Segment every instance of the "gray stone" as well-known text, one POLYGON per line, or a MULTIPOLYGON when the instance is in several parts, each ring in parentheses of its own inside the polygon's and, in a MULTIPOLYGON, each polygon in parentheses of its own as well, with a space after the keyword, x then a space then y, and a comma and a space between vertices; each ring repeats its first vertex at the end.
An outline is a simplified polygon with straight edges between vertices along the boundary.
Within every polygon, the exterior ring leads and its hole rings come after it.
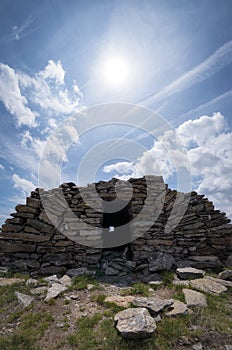
POLYGON ((218 283, 226 287, 232 287, 232 281, 228 281, 223 279, 216 278, 211 276, 205 276, 205 278, 209 279, 216 282, 217 283, 218 283))
POLYGON ((114 267, 107 266, 104 272, 105 272, 105 275, 111 276, 115 276, 119 274, 119 271, 113 268, 114 267))
POLYGON ((59 283, 53 283, 51 287, 47 290, 47 295, 45 299, 46 303, 47 302, 52 299, 56 298, 58 295, 67 290, 67 287, 65 287, 59 283))
POLYGON ((74 277, 83 276, 81 275, 89 276, 93 276, 95 275, 95 271, 91 270, 89 270, 89 269, 85 267, 80 267, 82 268, 77 268, 68 270, 65 274, 72 278, 74 277))
POLYGON ((150 272, 154 272, 164 270, 170 270, 173 266, 175 264, 175 260, 174 259, 171 255, 166 253, 158 252, 153 255, 152 258, 149 258, 149 270, 150 272))
POLYGON ((26 281, 26 286, 37 286, 38 285, 38 281, 36 279, 30 278, 26 281))
POLYGON ((114 320, 116 323, 116 327, 122 337, 128 339, 139 339, 151 337, 153 335, 156 328, 156 323, 154 319, 150 315, 146 308, 131 308, 121 311, 115 315, 114 320))
POLYGON ((183 268, 177 268, 176 272, 178 277, 182 280, 186 280, 193 279, 202 278, 204 276, 205 272, 202 270, 201 270, 194 268, 190 267, 187 267, 183 268))
POLYGON ((185 301, 188 307, 206 307, 207 305, 207 300, 205 296, 202 293, 188 289, 183 289, 183 292, 185 297, 185 301))
POLYGON ((30 293, 34 294, 35 295, 40 295, 45 294, 46 291, 47 293, 48 287, 42 286, 43 287, 39 287, 31 289, 30 288, 30 293))
POLYGON ((60 282, 63 286, 68 287, 72 285, 72 280, 68 275, 64 275, 63 277, 59 279, 59 284, 60 282))
POLYGON ((131 296, 125 296, 115 295, 113 296, 109 296, 105 298, 105 302, 108 302, 113 303, 119 306, 126 308, 130 307, 130 306, 133 301, 135 297, 131 296))
POLYGON ((227 291, 227 288, 224 286, 212 280, 207 278, 202 278, 204 279, 200 279, 192 280, 190 283, 191 287, 198 290, 202 291, 206 293, 219 295, 220 294, 227 291))
POLYGON ((220 272, 218 276, 219 279, 222 279, 232 281, 232 270, 225 270, 221 272, 220 272))
POLYGON ((0 265, 0 273, 2 274, 6 274, 8 272, 8 268, 6 267, 1 267, 0 265))
POLYGON ((187 315, 188 313, 188 308, 186 304, 178 300, 175 300, 173 304, 172 303, 171 308, 173 309, 166 313, 166 316, 176 316, 187 315))
POLYGON ((198 344, 194 344, 192 347, 193 350, 203 350, 203 345, 200 343, 196 343, 198 344))
POLYGON ((15 292, 16 298, 17 296, 18 301, 20 301, 23 305, 25 307, 29 306, 34 300, 34 297, 28 296, 30 295, 23 294, 19 292, 15 292))
POLYGON ((59 283, 59 279, 58 279, 57 275, 53 274, 55 275, 53 275, 46 277, 43 278, 45 281, 49 283, 49 285, 53 285, 51 284, 54 283, 54 282, 57 283, 59 283))
POLYGON ((174 300, 172 299, 163 299, 156 297, 136 297, 132 302, 133 305, 139 307, 147 308, 151 314, 156 316, 159 313, 165 309, 170 307, 174 302, 174 300))

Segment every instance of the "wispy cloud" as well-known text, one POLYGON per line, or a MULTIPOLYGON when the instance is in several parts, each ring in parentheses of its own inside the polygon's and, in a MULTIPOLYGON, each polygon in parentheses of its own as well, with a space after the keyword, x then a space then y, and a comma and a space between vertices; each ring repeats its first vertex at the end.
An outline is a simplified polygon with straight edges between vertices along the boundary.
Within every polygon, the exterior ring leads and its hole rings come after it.
POLYGON ((195 108, 188 111, 180 116, 180 118, 183 117, 195 116, 199 113, 207 109, 208 108, 213 106, 227 99, 232 99, 232 89, 229 90, 222 94, 203 104, 202 104, 195 108))
POLYGON ((30 16, 26 18, 26 19, 20 26, 16 25, 15 24, 12 28, 12 34, 11 38, 15 40, 19 40, 26 36, 35 30, 36 29, 32 29, 31 26, 33 22, 33 18, 30 14, 30 16))
POLYGON ((183 75, 179 78, 168 85, 158 92, 152 95, 139 103, 146 105, 151 105, 175 94, 185 90, 202 81, 210 77, 217 72, 232 62, 232 39, 224 44, 218 49, 214 53, 201 63, 183 75))

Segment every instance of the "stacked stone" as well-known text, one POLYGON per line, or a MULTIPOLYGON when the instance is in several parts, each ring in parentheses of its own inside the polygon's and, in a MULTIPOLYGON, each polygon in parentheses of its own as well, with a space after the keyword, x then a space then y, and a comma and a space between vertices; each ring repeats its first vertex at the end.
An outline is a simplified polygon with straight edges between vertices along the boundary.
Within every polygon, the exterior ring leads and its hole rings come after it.
POLYGON ((48 274, 60 272, 73 268, 84 267, 95 270, 100 268, 104 273, 124 275, 129 272, 141 270, 145 273, 149 271, 149 267, 155 265, 151 262, 158 252, 172 256, 180 266, 212 267, 219 266, 232 254, 232 227, 224 213, 214 209, 214 205, 201 195, 194 192, 185 194, 170 190, 163 182, 162 177, 146 176, 146 178, 134 179, 125 182, 113 179, 108 182, 103 181, 80 188, 73 183, 63 184, 58 188, 47 191, 36 189, 26 200, 26 205, 16 205, 16 212, 12 214, 12 218, 8 219, 2 227, 2 232, 0 236, 0 264, 14 270, 25 272, 36 275, 48 274), (104 203, 112 201, 117 198, 126 203, 132 219, 128 227, 131 235, 131 241, 124 247, 112 252, 100 249, 102 241, 104 203), (183 208, 185 212, 183 216, 179 214, 183 208), (184 209, 185 201, 189 201, 188 205, 184 209))

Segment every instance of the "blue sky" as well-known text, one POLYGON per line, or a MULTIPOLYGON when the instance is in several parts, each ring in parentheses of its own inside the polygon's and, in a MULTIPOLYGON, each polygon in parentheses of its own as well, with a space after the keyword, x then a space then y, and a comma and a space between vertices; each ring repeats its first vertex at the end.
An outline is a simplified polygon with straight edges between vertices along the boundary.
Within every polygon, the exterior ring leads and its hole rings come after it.
MULTIPOLYGON (((180 0, 144 1, 77 1, 22 1, 1 0, 0 5, 0 123, 0 178, 1 182, 0 219, 5 220, 18 202, 23 202, 26 195, 38 185, 38 173, 40 158, 47 141, 59 124, 84 108, 107 103, 129 103, 145 107, 158 114, 175 129, 185 148, 191 165, 192 188, 207 195, 222 210, 232 217, 232 57, 232 2, 228 0, 217 1, 213 0, 189 1, 180 0)), ((133 160, 121 155, 110 159, 100 165, 96 175, 96 180, 118 176, 123 178, 160 172, 171 187, 175 187, 176 172, 162 147, 171 142, 164 133, 157 141, 141 130, 122 125, 114 126, 109 115, 109 125, 91 130, 70 148, 63 162, 61 181, 78 181, 77 172, 79 164, 91 148, 109 139, 122 138, 137 142, 145 149, 139 157, 131 148, 133 160), (151 159, 151 155, 158 162, 160 171, 151 159)), ((66 131, 72 139, 79 136, 72 128, 66 131)))

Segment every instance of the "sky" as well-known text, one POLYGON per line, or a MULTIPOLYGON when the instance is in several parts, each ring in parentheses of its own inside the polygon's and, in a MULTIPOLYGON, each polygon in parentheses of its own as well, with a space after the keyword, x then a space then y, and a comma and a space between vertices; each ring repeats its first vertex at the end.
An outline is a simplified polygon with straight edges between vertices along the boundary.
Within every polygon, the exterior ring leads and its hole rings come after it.
POLYGON ((172 153, 173 141, 176 137, 183 147, 189 163, 188 170, 191 175, 191 188, 206 196, 215 203, 216 207, 232 218, 232 19, 232 0, 143 0, 104 0, 100 1, 90 0, 42 0, 38 2, 26 0, 17 1, 1 0, 0 5, 0 177, 1 184, 0 224, 13 212, 16 204, 25 202, 25 198, 32 190, 41 185, 40 179, 45 173, 61 182, 72 181, 82 186, 93 180, 108 180, 115 176, 124 179, 151 174, 162 175, 171 188, 180 188, 177 167, 182 171, 186 164, 176 149, 172 153), (140 112, 138 119, 116 118, 117 105, 136 106, 135 110, 140 112), (56 169, 44 161, 44 152, 49 147, 49 153, 61 165, 56 178, 56 169), (98 105, 108 105, 103 119, 99 112, 98 105), (146 111, 150 112, 150 122, 145 125, 146 111), (85 161, 81 175, 77 172, 85 161), (169 127, 162 129, 161 124, 169 127))

